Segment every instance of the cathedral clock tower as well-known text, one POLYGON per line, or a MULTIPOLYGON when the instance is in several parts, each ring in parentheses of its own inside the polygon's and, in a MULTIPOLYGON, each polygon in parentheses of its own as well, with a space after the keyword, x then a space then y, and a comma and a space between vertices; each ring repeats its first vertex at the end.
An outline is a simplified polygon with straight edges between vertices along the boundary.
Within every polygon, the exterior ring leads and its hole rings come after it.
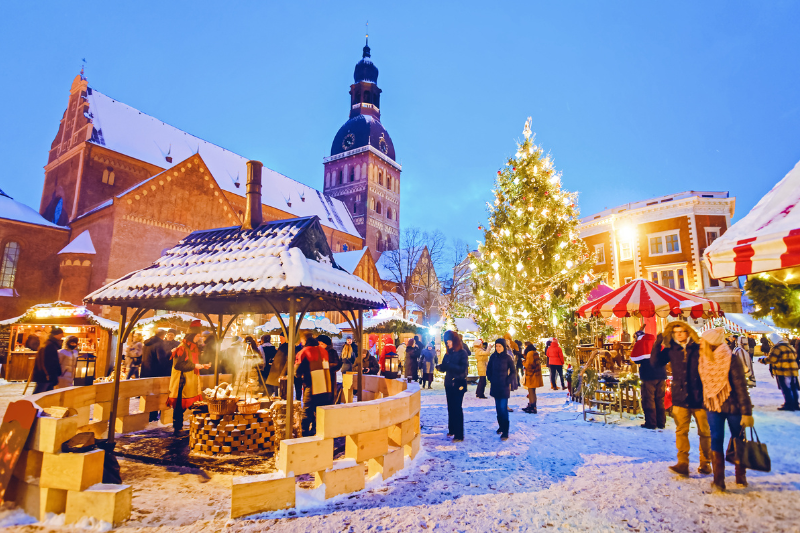
POLYGON ((361 59, 355 67, 354 82, 350 87, 350 109, 349 118, 335 135, 329 157, 324 158, 324 193, 343 201, 352 214, 356 226, 376 259, 384 251, 397 248, 399 243, 400 175, 402 168, 396 161, 395 149, 388 133, 380 122, 381 90, 377 87, 378 70, 372 61, 367 40, 361 59))

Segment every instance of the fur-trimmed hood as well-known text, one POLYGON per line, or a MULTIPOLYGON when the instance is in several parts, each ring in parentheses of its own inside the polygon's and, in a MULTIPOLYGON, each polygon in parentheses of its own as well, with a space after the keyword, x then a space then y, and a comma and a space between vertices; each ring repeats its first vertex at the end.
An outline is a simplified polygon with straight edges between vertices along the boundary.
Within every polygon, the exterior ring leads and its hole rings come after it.
POLYGON ((687 322, 679 321, 672 321, 666 325, 662 334, 663 344, 665 346, 670 345, 673 339, 672 332, 676 326, 681 326, 689 332, 689 339, 699 345, 700 338, 696 331, 687 322))

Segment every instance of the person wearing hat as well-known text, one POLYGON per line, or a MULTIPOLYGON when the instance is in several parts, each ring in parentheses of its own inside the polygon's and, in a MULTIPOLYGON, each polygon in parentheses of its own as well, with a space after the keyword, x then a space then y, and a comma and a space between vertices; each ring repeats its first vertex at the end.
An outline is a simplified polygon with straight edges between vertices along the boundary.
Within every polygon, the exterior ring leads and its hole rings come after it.
POLYGON ((62 372, 59 360, 59 350, 62 346, 63 330, 58 327, 53 327, 44 346, 40 347, 37 353, 35 360, 33 373, 31 378, 36 384, 34 390, 34 394, 53 390, 58 383, 58 379, 62 372))
POLYGON ((306 333, 304 337, 304 347, 297 355, 296 381, 302 384, 303 414, 301 424, 303 437, 316 435, 316 407, 330 404, 332 388, 327 347, 321 346, 311 333, 306 333))
POLYGON ((330 373, 332 390, 329 404, 336 404, 337 387, 337 373, 342 367, 342 360, 337 352, 334 348, 331 338, 327 335, 321 334, 316 339, 319 344, 319 346, 327 352, 330 373))
POLYGON ((666 367, 659 366, 655 367, 650 364, 650 355, 656 339, 654 335, 644 332, 644 325, 641 330, 635 332, 636 340, 632 348, 630 358, 639 365, 639 374, 641 382, 641 405, 644 412, 645 421, 642 427, 653 430, 658 429, 664 429, 666 424, 665 396, 667 375, 666 367))
POLYGON ((59 361, 62 372, 58 379, 58 383, 55 389, 70 387, 74 386, 74 374, 79 354, 78 345, 80 340, 75 336, 69 336, 64 342, 64 348, 59 351, 59 361))
POLYGON ((173 408, 173 427, 175 436, 179 436, 183 426, 183 419, 184 411, 197 401, 201 399, 200 370, 211 366, 199 364, 199 348, 195 341, 196 336, 201 333, 202 328, 200 320, 196 320, 191 323, 188 331, 180 345, 172 351, 171 357, 173 364, 169 387, 169 397, 167 401, 167 406, 173 408))
MULTIPOLYGON (((719 490, 725 491, 725 462, 724 441, 726 420, 733 438, 739 441, 743 427, 753 427, 752 406, 745 376, 744 366, 738 357, 734 357, 725 339, 723 328, 714 328, 704 332, 701 337, 698 370, 703 386, 703 399, 711 435, 712 466, 713 472, 713 487, 719 490)), ((736 484, 747 486, 745 466, 735 463, 736 484)))
POLYGON ((473 344, 473 352, 475 356, 478 376, 479 377, 476 392, 476 397, 482 399, 486 399, 485 390, 487 381, 486 374, 486 369, 490 353, 484 349, 482 339, 476 339, 473 344))
POLYGON ((711 474, 711 442, 709 426, 703 402, 703 384, 698 373, 700 339, 694 329, 686 322, 675 320, 666 325, 663 332, 657 336, 650 358, 650 365, 655 369, 671 364, 672 372, 672 384, 671 388, 673 408, 673 415, 676 425, 677 464, 670 466, 670 470, 682 476, 689 476, 689 460, 690 444, 688 436, 692 418, 696 421, 700 447, 700 465, 697 471, 702 474, 711 474))
POLYGON ((778 410, 787 411, 797 411, 800 407, 798 404, 798 367, 797 352, 788 343, 784 337, 779 334, 774 332, 769 335, 769 339, 773 344, 766 357, 759 359, 761 363, 770 365, 770 369, 777 381, 785 400, 784 405, 778 408, 778 410))
POLYGON ((441 364, 435 368, 439 371, 445 373, 444 381, 448 411, 448 435, 453 435, 453 442, 460 442, 464 440, 464 421, 462 405, 464 395, 467 391, 468 355, 466 350, 463 346, 460 335, 453 331, 449 330, 444 333, 444 339, 447 349, 441 364))

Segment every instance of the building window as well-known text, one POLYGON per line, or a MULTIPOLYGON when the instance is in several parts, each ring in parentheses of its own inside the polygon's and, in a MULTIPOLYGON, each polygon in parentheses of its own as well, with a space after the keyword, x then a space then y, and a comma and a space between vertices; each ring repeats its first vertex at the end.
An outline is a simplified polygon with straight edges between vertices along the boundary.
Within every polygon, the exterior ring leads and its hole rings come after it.
POLYGON ((19 244, 16 242, 7 242, 4 248, 2 263, 0 266, 0 288, 13 288, 15 284, 15 278, 20 251, 19 244))
POLYGON ((342 169, 338 174, 338 180, 337 184, 341 185, 343 182, 344 171, 342 169))
POLYGON ((374 211, 376 207, 375 206, 375 202, 374 198, 369 198, 369 208, 374 211))
POLYGON ((671 289, 686 290, 685 273, 686 272, 684 268, 669 268, 651 272, 651 278, 653 282, 660 285, 671 289))
POLYGON ((376 246, 379 252, 380 251, 384 251, 383 241, 382 234, 379 230, 377 233, 376 240, 376 246))
POLYGON ((633 259, 632 252, 632 247, 630 242, 621 242, 620 245, 620 261, 629 261, 633 259))
POLYGON ((681 248, 680 246, 679 231, 671 231, 648 235, 648 239, 650 250, 650 256, 664 255, 676 253, 681 253, 681 248))
POLYGON ((355 179, 355 169, 352 169, 350 175, 350 182, 353 182, 355 179))
POLYGON ((381 171, 379 171, 378 174, 378 182, 382 187, 384 183, 383 179, 383 176, 381 171))
POLYGON ((342 245, 342 250, 346 252, 347 250, 348 252, 348 246, 349 245, 346 244, 342 245))
POLYGON ((63 199, 59 198, 54 209, 53 219, 52 222, 56 224, 59 224, 59 220, 61 217, 63 210, 63 199))
POLYGON ((377 202, 376 207, 376 212, 379 214, 383 213, 382 212, 382 206, 380 202, 377 202))
POLYGON ((107 167, 103 173, 102 179, 102 183, 110 185, 114 185, 115 175, 114 171, 111 167, 107 167))
POLYGON ((595 245, 596 264, 605 264, 604 245, 602 244, 595 245))
POLYGON ((630 283, 632 281, 632 277, 625 277, 624 280, 624 284, 630 283))
POLYGON ((710 246, 720 235, 720 227, 705 227, 706 241, 706 246, 710 246))
POLYGON ((358 211, 357 206, 358 205, 357 202, 354 202, 353 207, 353 212, 355 215, 358 211))
POLYGON ((386 188, 392 190, 392 178, 389 176, 387 176, 386 181, 386 188))

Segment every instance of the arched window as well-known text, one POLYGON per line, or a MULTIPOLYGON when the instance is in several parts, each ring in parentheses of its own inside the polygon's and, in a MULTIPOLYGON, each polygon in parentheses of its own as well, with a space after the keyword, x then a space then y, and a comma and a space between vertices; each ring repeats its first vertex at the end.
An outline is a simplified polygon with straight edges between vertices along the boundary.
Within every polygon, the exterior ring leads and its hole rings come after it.
POLYGON ((392 190, 392 178, 389 176, 387 176, 386 181, 386 188, 392 190))
POLYGON ((370 197, 369 202, 370 209, 374 211, 376 208, 375 203, 375 199, 370 197))
POLYGON ((56 204, 54 211, 54 213, 52 222, 56 224, 58 224, 62 214, 63 210, 63 199, 59 198, 56 204))
POLYGON ((344 172, 343 170, 338 173, 338 183, 340 186, 343 182, 344 176, 344 172))
POLYGON ((376 207, 376 212, 379 214, 383 213, 382 212, 382 206, 380 202, 377 202, 376 207))
POLYGON ((353 212, 355 215, 358 211, 358 206, 357 202, 354 202, 353 205, 353 212))
POLYGON ((380 185, 382 185, 384 184, 383 180, 383 176, 381 171, 379 171, 378 174, 378 181, 380 185))
POLYGON ((392 209, 391 207, 387 207, 386 212, 386 217, 390 220, 392 220, 392 209))
POLYGON ((103 171, 102 182, 106 184, 114 185, 115 175, 114 171, 112 167, 108 167, 103 171))
POLYGON ((13 288, 15 283, 15 278, 20 251, 19 243, 15 242, 7 242, 3 251, 2 264, 0 264, 0 288, 13 288))
POLYGON ((384 251, 384 247, 383 244, 384 244, 381 232, 379 231, 378 231, 376 239, 376 244, 378 251, 384 251))
POLYGON ((350 182, 353 182, 355 179, 355 168, 353 168, 352 170, 351 168, 350 178, 350 182))
POLYGON ((347 250, 348 252, 348 246, 349 245, 345 244, 342 246, 342 250, 346 252, 347 250))
POLYGON ((364 94, 363 102, 366 103, 371 103, 371 96, 370 91, 364 91, 363 96, 364 94))

